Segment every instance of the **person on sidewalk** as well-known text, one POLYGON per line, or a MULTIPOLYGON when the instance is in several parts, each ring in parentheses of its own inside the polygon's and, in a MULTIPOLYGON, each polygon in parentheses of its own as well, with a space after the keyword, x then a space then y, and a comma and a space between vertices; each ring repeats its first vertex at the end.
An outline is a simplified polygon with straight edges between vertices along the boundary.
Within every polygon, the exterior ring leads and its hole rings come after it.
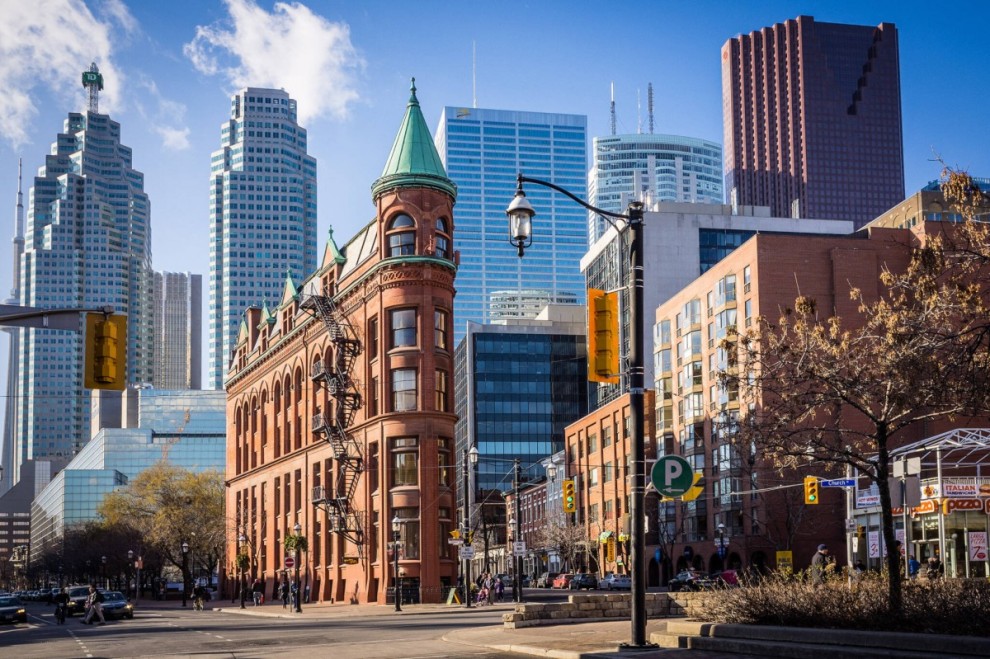
POLYGON ((279 597, 282 601, 283 609, 288 608, 290 593, 290 586, 287 575, 284 571, 279 588, 279 597))
POLYGON ((828 549, 825 544, 820 544, 815 554, 812 559, 810 569, 812 585, 816 587, 820 586, 824 583, 826 570, 829 562, 828 549))
POLYGON ((87 612, 82 622, 84 624, 90 624, 94 616, 98 616, 100 621, 99 625, 105 625, 105 619, 102 610, 102 604, 104 600, 103 594, 96 589, 95 585, 90 584, 89 589, 89 594, 86 601, 86 608, 87 612))
POLYGON ((252 594, 255 607, 263 604, 264 592, 264 587, 260 579, 256 578, 253 582, 252 587, 252 594))

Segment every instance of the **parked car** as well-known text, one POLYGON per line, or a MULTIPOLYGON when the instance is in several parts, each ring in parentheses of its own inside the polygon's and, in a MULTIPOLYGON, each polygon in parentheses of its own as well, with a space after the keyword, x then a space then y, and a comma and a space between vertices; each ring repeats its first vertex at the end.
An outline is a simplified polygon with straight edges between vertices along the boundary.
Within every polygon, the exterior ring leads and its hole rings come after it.
POLYGON ((614 590, 631 590, 631 578, 626 575, 612 573, 608 573, 599 583, 599 587, 609 591, 614 590))
POLYGON ((537 578, 536 582, 535 587, 540 588, 551 588, 554 580, 558 575, 560 573, 554 572, 544 572, 537 578))
POLYGON ((552 584, 552 588, 557 589, 565 589, 569 587, 569 584, 574 575, 571 573, 561 573, 556 576, 552 584))
POLYGON ((103 591, 104 600, 102 606, 102 610, 106 618, 111 618, 120 619, 124 618, 133 619, 134 615, 134 611, 133 606, 121 592, 117 591, 103 591))
POLYGON ((27 619, 26 610, 21 600, 13 595, 0 597, 0 622, 26 623, 27 619))
POLYGON ((722 587, 735 587, 740 585, 739 576, 736 570, 730 569, 714 572, 710 575, 715 584, 722 587))
POLYGON ((668 588, 670 592, 676 592, 680 590, 691 590, 695 591, 700 590, 711 589, 715 584, 714 580, 700 572, 693 570, 685 570, 680 572, 668 582, 668 588))
POLYGON ((588 573, 576 573, 570 581, 569 588, 573 590, 588 589, 594 589, 598 588, 598 580, 596 575, 588 573))
POLYGON ((85 604, 89 594, 89 590, 88 586, 73 586, 68 588, 69 601, 67 605, 67 615, 70 616, 77 614, 83 614, 85 611, 85 604))

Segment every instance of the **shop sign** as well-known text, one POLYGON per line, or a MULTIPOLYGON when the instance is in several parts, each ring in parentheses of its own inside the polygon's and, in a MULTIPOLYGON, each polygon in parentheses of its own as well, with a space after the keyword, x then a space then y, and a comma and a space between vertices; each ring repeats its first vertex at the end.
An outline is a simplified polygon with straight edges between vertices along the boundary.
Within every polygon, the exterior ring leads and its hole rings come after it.
POLYGON ((950 479, 944 479, 940 487, 937 481, 929 482, 923 485, 921 489, 922 497, 926 499, 949 498, 963 498, 990 497, 990 479, 980 478, 954 478, 950 479))
POLYGON ((792 551, 776 551, 776 565, 779 570, 793 570, 793 556, 792 551))
POLYGON ((986 561, 988 557, 987 540, 987 532, 983 531, 970 531, 968 537, 969 557, 970 561, 986 561))
POLYGON ((984 502, 980 499, 943 499, 943 510, 946 515, 954 511, 983 510, 984 506, 984 502))
POLYGON ((880 535, 879 531, 870 531, 868 534, 868 558, 879 558, 881 555, 881 543, 882 539, 880 535))
POLYGON ((935 500, 928 500, 920 503, 920 505, 913 508, 910 511, 911 516, 914 517, 920 514, 931 513, 935 512, 937 508, 935 500))
POLYGON ((985 510, 986 514, 990 515, 990 499, 987 499, 985 503, 985 510))
POLYGON ((856 508, 865 508, 877 506, 880 504, 880 495, 874 493, 870 490, 858 490, 856 498, 856 508))

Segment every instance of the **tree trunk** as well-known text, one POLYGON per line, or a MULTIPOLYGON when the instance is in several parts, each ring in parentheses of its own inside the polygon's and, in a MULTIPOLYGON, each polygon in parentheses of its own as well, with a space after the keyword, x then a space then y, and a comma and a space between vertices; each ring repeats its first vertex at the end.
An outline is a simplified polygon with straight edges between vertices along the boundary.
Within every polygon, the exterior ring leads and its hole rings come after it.
POLYGON ((891 496, 889 486, 889 458, 886 429, 881 426, 878 430, 877 441, 878 449, 876 479, 880 497, 881 513, 881 529, 886 550, 886 559, 888 575, 888 604, 890 613, 901 613, 903 605, 902 596, 900 556, 897 546, 893 520, 891 496))

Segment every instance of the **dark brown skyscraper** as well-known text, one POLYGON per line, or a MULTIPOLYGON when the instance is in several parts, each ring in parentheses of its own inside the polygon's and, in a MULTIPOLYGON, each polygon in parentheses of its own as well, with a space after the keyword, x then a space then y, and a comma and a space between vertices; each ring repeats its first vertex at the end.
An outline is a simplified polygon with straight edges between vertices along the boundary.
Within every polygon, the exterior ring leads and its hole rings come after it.
POLYGON ((852 220, 860 227, 904 199, 902 131, 897 30, 893 24, 883 23, 876 27, 818 23, 812 17, 803 16, 728 40, 722 49, 722 65, 726 184, 730 202, 737 204, 770 206, 774 216, 852 220))

